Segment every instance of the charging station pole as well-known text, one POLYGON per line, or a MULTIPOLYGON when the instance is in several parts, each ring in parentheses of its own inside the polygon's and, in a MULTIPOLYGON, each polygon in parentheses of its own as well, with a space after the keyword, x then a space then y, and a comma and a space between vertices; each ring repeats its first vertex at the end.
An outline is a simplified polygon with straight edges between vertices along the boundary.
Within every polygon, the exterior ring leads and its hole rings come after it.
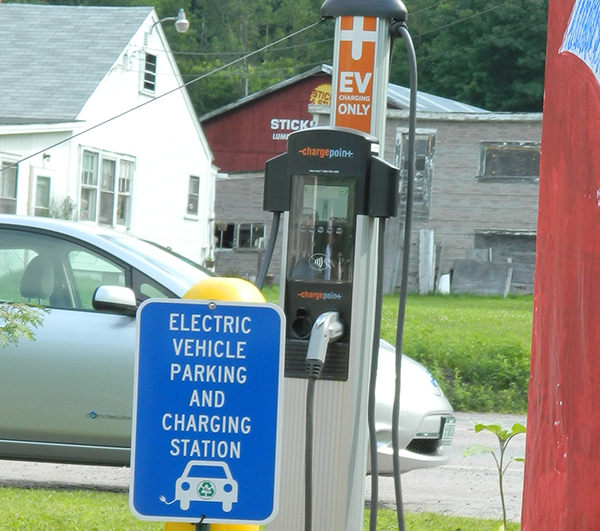
MULTIPOLYGON (((368 385, 374 332, 376 299, 378 248, 378 219, 360 213, 356 218, 355 229, 351 318, 349 336, 347 377, 345 381, 319 380, 316 386, 314 423, 313 516, 315 531, 360 531, 363 526, 363 519, 367 454, 367 419, 368 385)), ((326 0, 321 9, 321 16, 335 19, 334 69, 332 77, 332 97, 331 126, 353 129, 369 134, 379 140, 379 151, 382 155, 385 139, 385 122, 390 50, 390 26, 393 21, 406 19, 406 8, 400 0, 326 0)), ((284 391, 280 506, 278 515, 267 527, 267 531, 300 531, 304 529, 304 490, 305 486, 304 457, 305 404, 307 393, 307 379, 286 377, 284 391)), ((288 248, 289 215, 284 225, 284 249, 288 248)), ((288 259, 284 252, 282 263, 282 284, 287 273, 288 259)), ((280 303, 285 308, 286 289, 281 288, 280 303)), ((295 316, 287 315, 288 322, 295 316)))

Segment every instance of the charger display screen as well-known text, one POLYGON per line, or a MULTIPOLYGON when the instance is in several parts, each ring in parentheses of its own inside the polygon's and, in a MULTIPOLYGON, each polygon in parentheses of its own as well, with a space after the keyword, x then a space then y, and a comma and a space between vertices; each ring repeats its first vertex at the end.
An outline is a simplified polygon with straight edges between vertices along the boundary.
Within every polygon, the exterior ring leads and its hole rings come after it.
POLYGON ((349 187, 318 184, 304 184, 303 212, 308 213, 314 213, 315 219, 325 220, 335 222, 346 222, 348 214, 348 207, 349 187))
POLYGON ((336 176, 310 175, 295 175, 292 180, 292 207, 290 211, 290 218, 288 244, 288 279, 319 280, 337 282, 347 282, 352 280, 356 223, 356 179, 336 176))

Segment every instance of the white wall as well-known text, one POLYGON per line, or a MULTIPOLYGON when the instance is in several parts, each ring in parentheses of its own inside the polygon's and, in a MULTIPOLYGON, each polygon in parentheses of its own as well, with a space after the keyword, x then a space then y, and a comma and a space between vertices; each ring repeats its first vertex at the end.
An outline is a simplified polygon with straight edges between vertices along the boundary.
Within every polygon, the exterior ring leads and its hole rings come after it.
POLYGON ((211 164, 212 155, 198 123, 186 93, 179 90, 160 98, 141 94, 139 89, 146 50, 157 56, 156 96, 160 96, 177 88, 181 83, 171 58, 165 51, 164 35, 158 24, 148 38, 148 44, 144 48, 144 33, 149 30, 153 22, 150 18, 141 28, 85 106, 80 115, 88 124, 95 124, 127 111, 142 104, 147 104, 78 138, 79 145, 130 155, 136 157, 136 169, 134 177, 133 216, 131 231, 138 236, 155 241, 200 262, 210 253, 209 247, 213 244, 212 215, 216 169, 211 164), (201 177, 199 216, 187 216, 189 175, 201 177))
MULTIPOLYGON (((159 24, 155 27, 144 48, 144 35, 156 19, 153 13, 142 26, 86 104, 77 119, 83 122, 82 131, 145 103, 142 107, 92 130, 48 152, 52 158, 44 163, 41 155, 19 166, 18 214, 32 214, 30 176, 43 166, 54 171, 52 195, 58 199, 68 195, 79 204, 81 154, 84 148, 129 156, 135 160, 132 197, 132 222, 129 229, 135 235, 165 245, 197 262, 203 262, 206 257, 212 255, 214 194, 216 169, 211 163, 212 155, 185 91, 178 90, 160 99, 140 93, 140 71, 144 66, 144 51, 157 55, 156 97, 180 86, 181 80, 175 69, 173 60, 165 51, 166 41, 159 24), (199 214, 193 217, 187 214, 189 175, 200 176, 199 214)), ((3 152, 14 153, 22 157, 43 149, 66 137, 70 132, 38 134, 3 135, 9 129, 0 127, 0 160, 3 152)), ((18 131, 29 132, 22 127, 18 131)))
POLYGON ((0 161, 9 163, 16 162, 38 152, 42 153, 23 162, 18 165, 17 190, 17 215, 33 215, 35 198, 35 180, 38 175, 46 176, 51 178, 51 198, 61 200, 68 195, 68 183, 69 177, 67 169, 70 163, 70 143, 64 143, 51 150, 47 148, 66 139, 72 135, 73 129, 67 126, 45 127, 43 131, 40 127, 24 126, 8 126, 0 127, 0 161), (44 154, 50 155, 44 159, 44 154))

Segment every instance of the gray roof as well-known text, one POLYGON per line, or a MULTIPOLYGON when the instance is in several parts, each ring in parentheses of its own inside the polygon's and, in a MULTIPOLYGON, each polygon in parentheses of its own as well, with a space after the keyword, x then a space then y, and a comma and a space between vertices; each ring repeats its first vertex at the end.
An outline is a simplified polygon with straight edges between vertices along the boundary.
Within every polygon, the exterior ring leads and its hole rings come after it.
MULTIPOLYGON (((446 113, 487 113, 487 110, 446 98, 429 94, 418 90, 417 97, 417 112, 446 113)), ((388 88, 388 104, 392 107, 399 109, 409 109, 409 104, 410 92, 409 88, 389 83, 388 88)))
MULTIPOLYGON (((201 122, 207 121, 227 112, 298 82, 309 77, 322 73, 331 75, 333 70, 331 66, 321 65, 310 70, 243 98, 235 102, 208 113, 200 118, 201 122)), ((417 96, 417 112, 423 112, 442 113, 446 112, 467 113, 487 113, 487 110, 442 97, 418 91, 417 96)), ((409 102, 410 92, 409 88, 389 83, 387 94, 389 106, 396 109, 409 109, 409 102)))
POLYGON ((153 7, 102 7, 33 5, 0 3, 0 124, 55 123, 74 121, 84 105, 137 31, 152 11, 153 7))

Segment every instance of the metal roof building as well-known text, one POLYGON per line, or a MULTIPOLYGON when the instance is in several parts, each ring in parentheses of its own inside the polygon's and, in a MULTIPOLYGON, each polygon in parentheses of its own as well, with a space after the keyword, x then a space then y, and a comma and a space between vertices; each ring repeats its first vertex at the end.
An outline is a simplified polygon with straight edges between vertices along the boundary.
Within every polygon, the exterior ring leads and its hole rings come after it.
MULTIPOLYGON (((419 91, 417 99, 418 113, 413 241, 416 252, 412 254, 409 280, 412 290, 430 291, 435 280, 453 271, 452 291, 504 293, 507 284, 513 292, 530 292, 533 286, 539 150, 542 114, 496 113, 419 91)), ((261 245, 270 231, 270 214, 262 211, 264 162, 285 151, 287 138, 293 131, 329 123, 332 68, 323 65, 217 110, 202 118, 203 127, 223 176, 217 180, 215 205, 217 250, 216 272, 252 278, 257 273, 263 252, 261 245)), ((383 146, 385 159, 405 171, 409 92, 407 88, 389 84, 386 133, 383 146)), ((400 246, 398 242, 403 216, 399 215, 386 224, 386 266, 384 280, 386 292, 392 292, 397 283, 400 246)), ((276 251, 271 270, 277 283, 280 251, 276 251)))
MULTIPOLYGON (((417 99, 417 112, 435 112, 439 113, 444 112, 453 113, 457 112, 464 113, 487 113, 489 111, 470 105, 446 98, 429 94, 418 90, 417 99)), ((397 109, 409 109, 410 88, 405 87, 389 83, 387 92, 388 100, 388 106, 397 109)))
MULTIPOLYGON (((204 115, 200 119, 204 122, 269 95, 306 79, 321 74, 332 75, 332 67, 328 65, 322 65, 312 69, 243 98, 231 104, 222 107, 204 115)), ((446 98, 429 94, 418 90, 417 101, 417 111, 422 112, 472 112, 476 113, 489 112, 483 109, 446 98)), ((388 88, 388 106, 391 108, 408 110, 410 93, 409 88, 389 83, 388 88)))
MULTIPOLYGON (((215 164, 227 173, 264 170, 265 161, 285 150, 287 137, 291 132, 314 125, 308 106, 312 104, 328 105, 330 101, 332 68, 327 65, 321 65, 248 96, 205 115, 200 118, 203 128, 215 157, 215 164)), ((419 91, 417 98, 417 107, 419 113, 488 113, 486 110, 419 91)), ((388 109, 407 110, 409 103, 409 89, 389 83, 388 90, 388 109)))

